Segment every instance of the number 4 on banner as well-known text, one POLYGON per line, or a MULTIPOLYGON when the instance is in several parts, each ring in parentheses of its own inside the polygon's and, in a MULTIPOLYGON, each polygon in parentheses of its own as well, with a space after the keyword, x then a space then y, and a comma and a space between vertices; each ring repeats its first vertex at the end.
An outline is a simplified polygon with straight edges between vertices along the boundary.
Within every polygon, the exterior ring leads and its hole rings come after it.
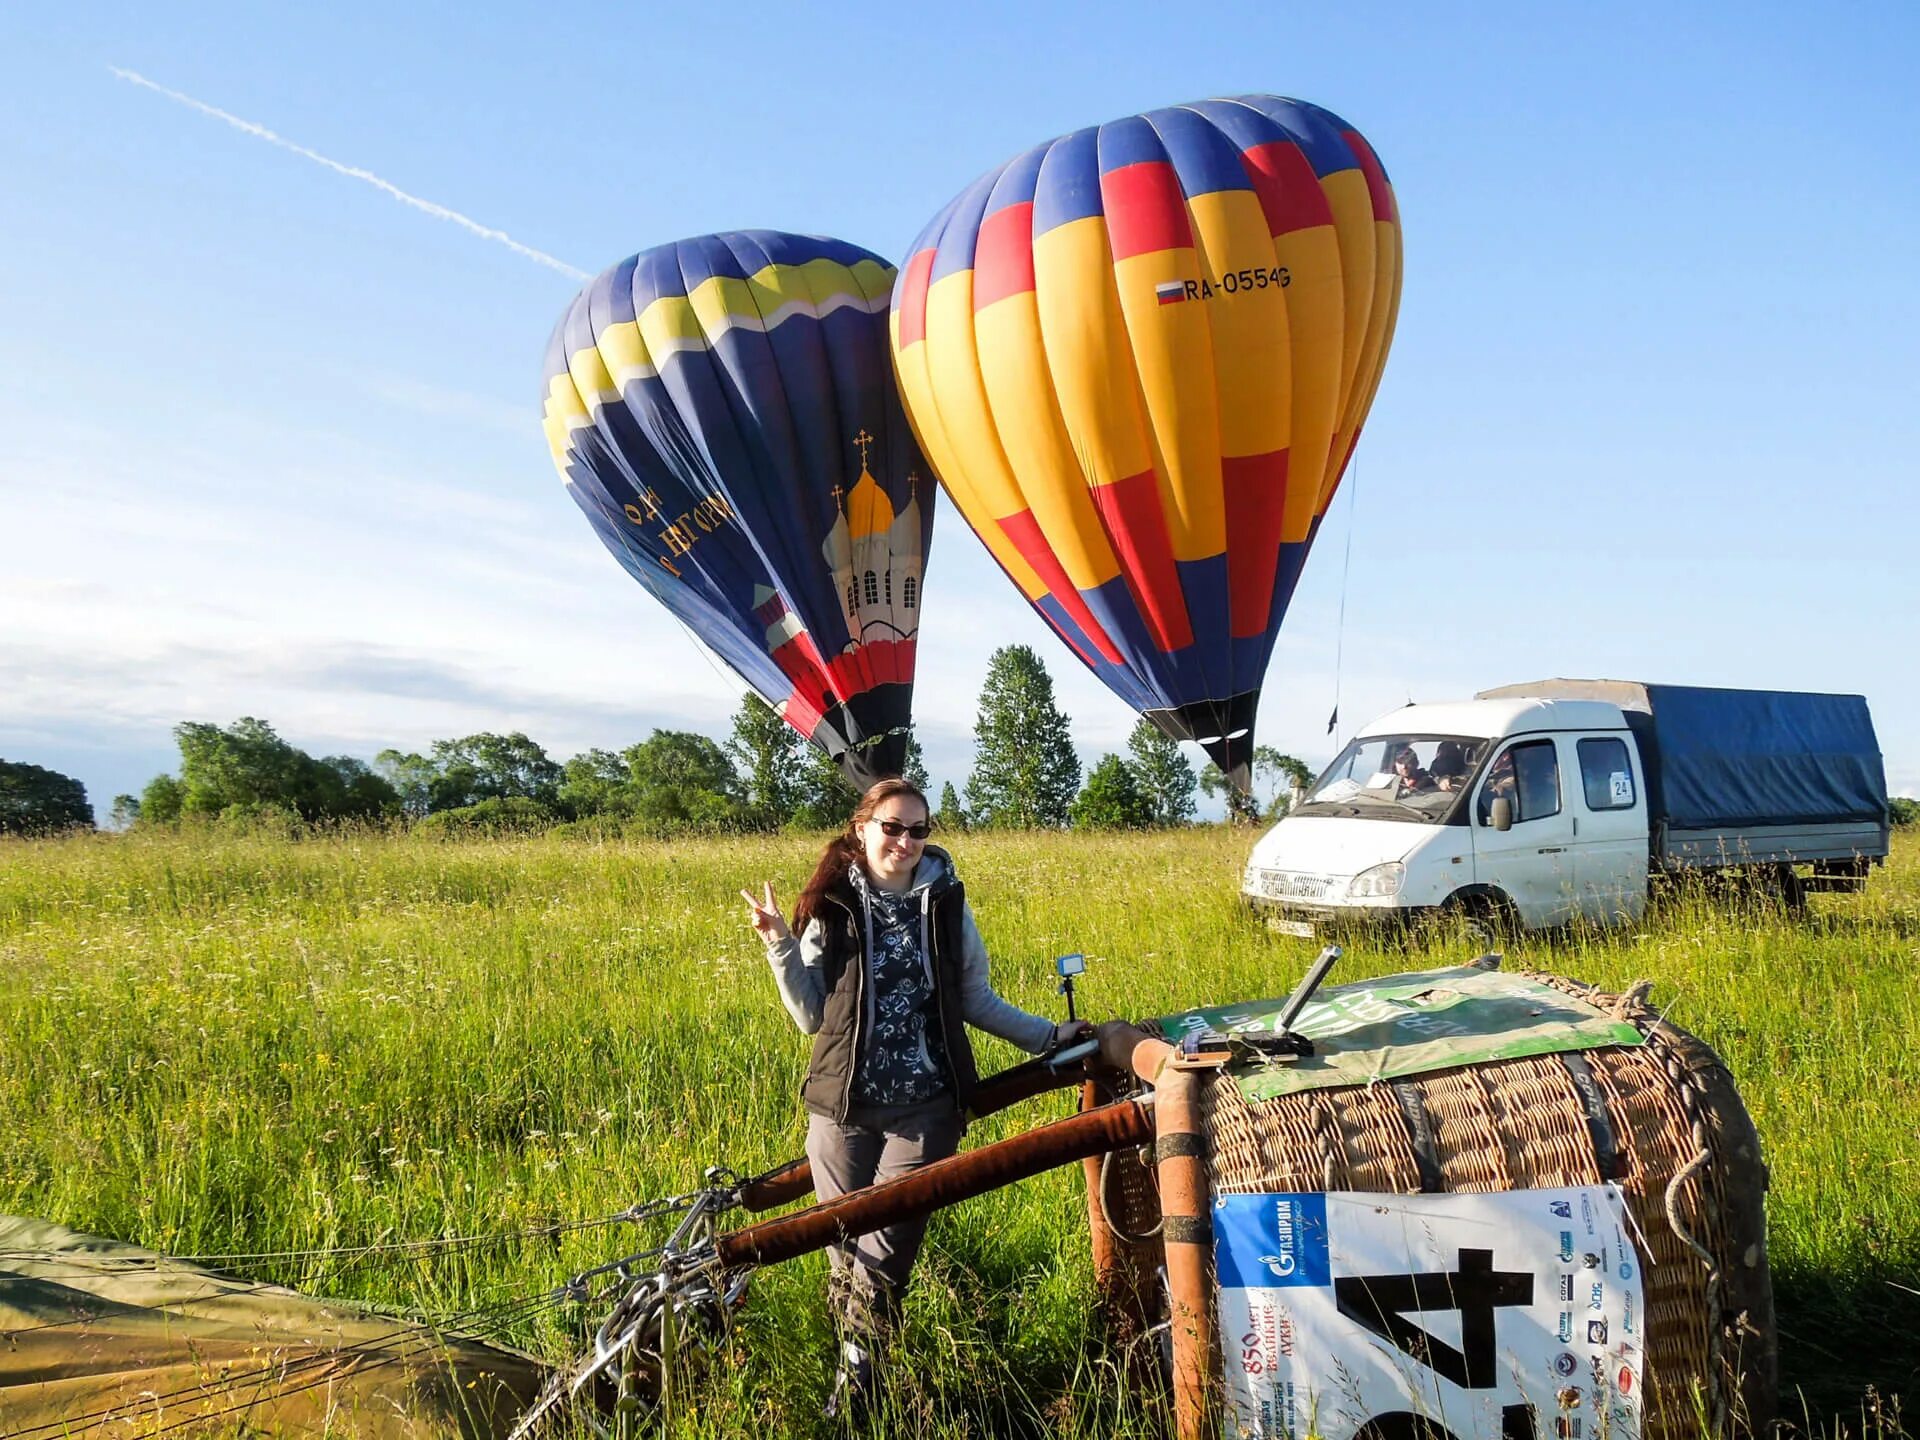
MULTIPOLYGON (((1497 1310, 1532 1304, 1533 1274, 1494 1270, 1492 1250, 1460 1248, 1455 1271, 1344 1277, 1333 1280, 1338 1312, 1463 1389, 1489 1389, 1498 1386, 1497 1310), (1456 1348, 1407 1319, 1407 1312, 1456 1311, 1461 1317, 1461 1346, 1456 1348)), ((1355 1440, 1426 1440, 1442 1433, 1430 1418, 1398 1412, 1373 1417, 1355 1440)), ((1536 1434, 1533 1406, 1522 1404, 1502 1408, 1502 1440, 1528 1440, 1536 1434)))
MULTIPOLYGON (((1399 1411, 1373 1416, 1355 1433, 1354 1440, 1460 1440, 1455 1435, 1430 1417, 1411 1412, 1399 1411)), ((1528 1403, 1503 1406, 1501 1421, 1501 1440, 1538 1440, 1534 1407, 1528 1403)))

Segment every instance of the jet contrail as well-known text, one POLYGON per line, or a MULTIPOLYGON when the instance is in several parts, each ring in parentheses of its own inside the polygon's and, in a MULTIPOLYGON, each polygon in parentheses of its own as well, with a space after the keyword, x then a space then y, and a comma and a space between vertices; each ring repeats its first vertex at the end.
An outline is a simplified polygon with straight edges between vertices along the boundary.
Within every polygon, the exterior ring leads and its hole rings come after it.
POLYGON ((135 72, 115 66, 107 66, 115 76, 146 89, 345 176, 367 183, 402 203, 434 217, 457 225, 473 234, 498 243, 531 260, 582 282, 591 275, 546 253, 518 242, 502 231, 481 224, 456 211, 406 192, 365 169, 346 165, 289 140, 267 128, 160 85, 135 72))

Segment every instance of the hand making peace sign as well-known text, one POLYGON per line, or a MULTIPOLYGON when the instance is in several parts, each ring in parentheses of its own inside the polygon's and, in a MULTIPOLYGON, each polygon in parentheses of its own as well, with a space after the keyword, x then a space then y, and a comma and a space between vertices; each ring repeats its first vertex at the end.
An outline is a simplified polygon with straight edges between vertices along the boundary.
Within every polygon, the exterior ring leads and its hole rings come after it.
POLYGON ((764 941, 777 942, 786 939, 791 933, 773 892, 770 882, 764 882, 763 898, 757 899, 744 887, 739 893, 750 907, 748 921, 764 941))

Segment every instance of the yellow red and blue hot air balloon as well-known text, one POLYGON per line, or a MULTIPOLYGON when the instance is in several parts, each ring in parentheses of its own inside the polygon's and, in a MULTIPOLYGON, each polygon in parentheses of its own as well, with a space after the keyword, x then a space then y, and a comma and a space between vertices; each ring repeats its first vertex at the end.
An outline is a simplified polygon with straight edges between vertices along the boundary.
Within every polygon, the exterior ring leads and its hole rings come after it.
POLYGON ((861 788, 904 766, 933 495, 930 472, 904 420, 888 359, 885 312, 895 270, 869 251, 829 238, 753 230, 703 236, 653 248, 613 266, 582 288, 554 330, 547 354, 543 420, 555 463, 590 524, 623 567, 861 788))
POLYGON ((908 417, 951 498, 1031 604, 1108 686, 1172 735, 1198 741, 1244 789, 1257 699, 1274 641, 1319 523, 1349 461, 1385 364, 1401 285, 1400 227, 1393 192, 1372 147, 1347 123, 1310 103, 1248 95, 1147 112, 1039 144, 976 181, 939 212, 914 243, 893 290, 890 339, 908 417))

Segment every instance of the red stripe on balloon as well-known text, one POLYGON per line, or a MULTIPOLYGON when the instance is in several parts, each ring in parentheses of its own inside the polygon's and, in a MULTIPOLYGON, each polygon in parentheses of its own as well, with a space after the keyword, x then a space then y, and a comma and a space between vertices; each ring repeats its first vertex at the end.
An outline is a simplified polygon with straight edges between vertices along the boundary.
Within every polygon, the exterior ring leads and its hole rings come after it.
POLYGON ((1051 594, 1109 663, 1124 664, 1124 657, 1111 638, 1094 617, 1052 550, 1029 509, 997 521, 1008 539, 1036 573, 1051 594))
POLYGON ((1151 469, 1112 483, 1091 487, 1090 495, 1120 562, 1130 592, 1159 648, 1168 654, 1192 644, 1194 636, 1173 556, 1155 474, 1151 469))
POLYGON ((1383 167, 1368 142, 1356 131, 1348 130, 1342 134, 1353 151, 1365 176, 1372 205, 1372 218, 1377 221, 1394 222, 1397 217, 1397 209, 1393 193, 1383 167))
POLYGON ((1241 153, 1242 163, 1260 199, 1272 235, 1277 236, 1302 229, 1334 223, 1328 198, 1304 153, 1292 142, 1274 142, 1251 147, 1241 153))
POLYGON ((1252 457, 1221 457, 1226 530, 1229 540, 1227 551, 1230 633, 1235 638, 1259 637, 1266 633, 1272 605, 1288 471, 1288 451, 1283 449, 1252 457))
POLYGON ((1118 168, 1101 176, 1102 203, 1114 258, 1117 262, 1133 256, 1178 248, 1191 248, 1194 244, 1183 193, 1172 165, 1164 161, 1145 161, 1118 168))
POLYGON ((912 256, 903 274, 898 307, 899 346, 903 349, 924 340, 926 332, 926 313, 929 282, 936 251, 929 247, 912 256))
POLYGON ((810 740, 823 718, 823 711, 809 700, 797 687, 785 698, 782 716, 788 724, 804 738, 810 740))
POLYGON ((1007 296, 1034 291, 1036 287, 1032 246, 1032 202, 1024 202, 1008 206, 987 217, 980 226, 976 239, 973 305, 976 312, 1007 296))
POLYGON ((796 693, 805 693, 811 702, 823 711, 835 703, 829 666, 807 632, 803 631, 776 647, 770 656, 783 673, 794 682, 796 693))
POLYGON ((866 658, 875 684, 896 683, 905 678, 900 674, 895 640, 890 639, 863 642, 859 650, 866 658))

